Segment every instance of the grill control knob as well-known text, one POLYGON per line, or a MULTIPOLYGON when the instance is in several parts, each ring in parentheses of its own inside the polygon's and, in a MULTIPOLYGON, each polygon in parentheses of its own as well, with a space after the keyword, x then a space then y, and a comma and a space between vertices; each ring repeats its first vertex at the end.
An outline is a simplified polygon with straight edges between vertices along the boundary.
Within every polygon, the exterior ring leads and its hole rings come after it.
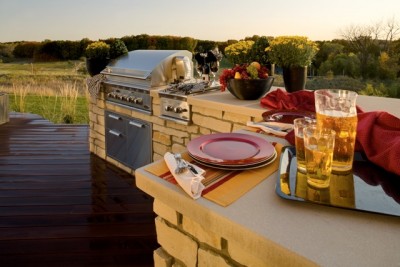
POLYGON ((167 111, 173 111, 173 107, 169 105, 167 105, 166 107, 165 105, 165 109, 164 107, 165 111, 169 112, 167 111))
POLYGON ((186 111, 187 111, 187 110, 183 108, 178 106, 179 107, 176 107, 172 110, 176 113, 182 113, 186 111))
POLYGON ((137 104, 141 105, 143 103, 143 99, 141 98, 136 98, 135 100, 134 98, 134 103, 137 104))

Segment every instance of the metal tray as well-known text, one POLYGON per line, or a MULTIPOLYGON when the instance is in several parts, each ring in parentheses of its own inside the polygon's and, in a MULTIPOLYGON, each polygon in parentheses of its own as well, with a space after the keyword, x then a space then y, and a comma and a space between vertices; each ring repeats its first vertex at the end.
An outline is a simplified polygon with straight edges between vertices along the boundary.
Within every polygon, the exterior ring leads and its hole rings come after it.
POLYGON ((295 147, 289 146, 283 148, 280 160, 279 175, 276 185, 276 192, 280 197, 291 200, 307 202, 336 207, 384 214, 389 215, 400 216, 400 178, 398 175, 388 172, 365 159, 362 154, 356 152, 353 166, 353 170, 345 174, 339 174, 333 173, 331 176, 331 182, 329 188, 325 189, 317 189, 308 185, 306 179, 306 174, 302 173, 297 170, 296 154, 295 147))

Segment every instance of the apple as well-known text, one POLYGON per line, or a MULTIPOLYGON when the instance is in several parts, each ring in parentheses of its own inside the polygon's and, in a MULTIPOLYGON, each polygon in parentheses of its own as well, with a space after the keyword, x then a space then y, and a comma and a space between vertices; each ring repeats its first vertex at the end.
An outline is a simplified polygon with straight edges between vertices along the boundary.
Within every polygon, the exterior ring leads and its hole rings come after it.
POLYGON ((250 64, 250 65, 254 66, 257 70, 260 70, 261 66, 260 63, 259 63, 255 61, 250 64))

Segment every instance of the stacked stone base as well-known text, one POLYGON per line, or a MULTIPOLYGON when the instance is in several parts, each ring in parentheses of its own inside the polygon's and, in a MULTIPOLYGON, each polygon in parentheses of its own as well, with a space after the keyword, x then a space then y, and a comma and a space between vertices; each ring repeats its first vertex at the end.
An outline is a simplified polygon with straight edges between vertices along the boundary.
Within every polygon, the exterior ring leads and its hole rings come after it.
POLYGON ((204 228, 199 224, 156 199, 154 202, 154 210, 158 216, 155 220, 158 243, 162 246, 154 251, 154 262, 156 267, 197 266, 197 267, 206 266, 266 266, 266 263, 249 252, 241 245, 225 238, 204 228))

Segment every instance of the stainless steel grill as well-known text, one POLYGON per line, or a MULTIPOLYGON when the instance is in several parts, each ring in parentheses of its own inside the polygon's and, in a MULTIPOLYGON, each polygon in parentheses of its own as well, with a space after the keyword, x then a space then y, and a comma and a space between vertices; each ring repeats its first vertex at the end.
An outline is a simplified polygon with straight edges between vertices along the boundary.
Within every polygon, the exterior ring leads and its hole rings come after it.
POLYGON ((189 51, 183 50, 136 50, 118 58, 109 64, 101 73, 105 75, 106 79, 103 83, 106 94, 106 100, 112 102, 149 114, 152 114, 152 104, 149 90, 167 88, 170 84, 190 81, 193 77, 192 62, 192 55, 189 51))

